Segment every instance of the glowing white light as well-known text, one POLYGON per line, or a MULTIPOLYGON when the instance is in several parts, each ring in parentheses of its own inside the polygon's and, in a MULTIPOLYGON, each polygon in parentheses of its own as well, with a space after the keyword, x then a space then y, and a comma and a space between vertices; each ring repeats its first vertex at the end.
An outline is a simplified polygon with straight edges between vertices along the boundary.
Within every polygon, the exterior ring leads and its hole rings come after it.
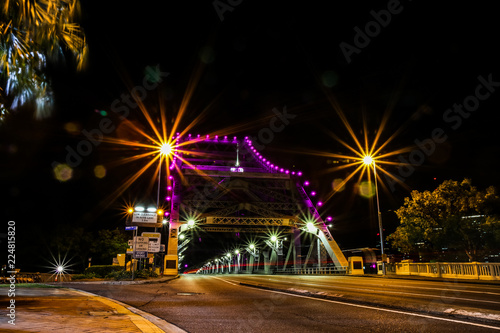
POLYGON ((370 155, 366 155, 365 157, 364 155, 363 162, 366 165, 371 165, 373 163, 373 159, 370 155))
POLYGON ((309 232, 315 232, 316 230, 316 228, 313 222, 308 222, 306 225, 307 228, 309 232))

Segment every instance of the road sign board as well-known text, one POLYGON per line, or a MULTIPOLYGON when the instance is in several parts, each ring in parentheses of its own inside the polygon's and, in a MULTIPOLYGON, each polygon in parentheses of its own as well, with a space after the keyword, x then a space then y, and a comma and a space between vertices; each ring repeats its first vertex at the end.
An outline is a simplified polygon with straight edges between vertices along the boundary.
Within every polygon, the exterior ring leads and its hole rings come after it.
POLYGON ((134 250, 137 251, 148 251, 149 243, 149 238, 147 237, 141 237, 137 236, 135 237, 134 238, 134 250))
POLYGON ((148 256, 148 252, 146 251, 135 251, 134 254, 134 258, 137 259, 147 258, 148 256))
POLYGON ((126 226, 125 229, 126 231, 133 230, 137 230, 137 226, 126 226))
POLYGON ((148 248, 148 252, 156 253, 160 252, 160 240, 157 238, 148 238, 150 239, 148 248))
POLYGON ((157 223, 158 221, 158 215, 155 211, 154 213, 148 212, 134 212, 132 218, 132 222, 149 223, 157 223))
POLYGON ((160 245, 161 235, 160 233, 150 232, 143 232, 142 235, 144 237, 148 237, 149 241, 148 252, 152 253, 156 253, 160 252, 160 245))

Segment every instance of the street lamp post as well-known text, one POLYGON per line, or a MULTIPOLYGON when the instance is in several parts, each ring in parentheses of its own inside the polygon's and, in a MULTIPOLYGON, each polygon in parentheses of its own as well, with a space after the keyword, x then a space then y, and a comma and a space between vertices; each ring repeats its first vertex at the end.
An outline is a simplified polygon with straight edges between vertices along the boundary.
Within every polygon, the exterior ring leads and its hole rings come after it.
POLYGON ((382 275, 386 274, 385 268, 383 235, 382 215, 381 215, 378 190, 377 179, 376 164, 372 157, 368 155, 363 158, 363 163, 368 166, 372 164, 373 164, 373 169, 375 180, 374 179, 375 185, 375 190, 377 205, 377 211, 379 228, 380 244, 381 248, 382 270, 382 275))

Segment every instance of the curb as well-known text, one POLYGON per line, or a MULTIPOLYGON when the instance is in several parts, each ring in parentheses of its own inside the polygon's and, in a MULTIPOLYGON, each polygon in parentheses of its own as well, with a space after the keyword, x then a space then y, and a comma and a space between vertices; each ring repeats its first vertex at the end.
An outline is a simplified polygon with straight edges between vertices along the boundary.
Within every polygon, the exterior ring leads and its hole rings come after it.
POLYGON ((158 317, 122 302, 85 291, 78 290, 73 288, 65 288, 85 296, 89 296, 113 308, 118 312, 128 316, 133 323, 144 333, 186 333, 188 332, 158 317))
MULTIPOLYGON (((108 281, 104 280, 98 281, 73 281, 63 282, 64 285, 71 284, 75 285, 82 284, 99 284, 120 285, 141 284, 145 284, 164 283, 180 278, 180 274, 176 276, 172 276, 167 278, 163 278, 147 280, 141 280, 133 281, 129 280, 121 281, 108 281)), ((54 283, 45 283, 49 285, 54 285, 60 282, 56 282, 54 283)))

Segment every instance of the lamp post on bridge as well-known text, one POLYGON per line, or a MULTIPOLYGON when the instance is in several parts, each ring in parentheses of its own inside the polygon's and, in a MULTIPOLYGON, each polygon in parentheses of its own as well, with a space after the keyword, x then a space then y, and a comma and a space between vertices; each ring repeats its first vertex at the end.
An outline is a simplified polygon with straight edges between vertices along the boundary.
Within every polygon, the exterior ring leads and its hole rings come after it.
POLYGON ((379 197, 378 190, 377 179, 376 164, 372 156, 368 155, 367 155, 363 157, 363 161, 364 165, 369 166, 373 164, 374 180, 375 184, 375 188, 377 207, 377 212, 379 229, 380 243, 381 250, 382 266, 382 275, 386 275, 385 266, 385 260, 384 249, 383 236, 382 215, 380 209, 379 197))

